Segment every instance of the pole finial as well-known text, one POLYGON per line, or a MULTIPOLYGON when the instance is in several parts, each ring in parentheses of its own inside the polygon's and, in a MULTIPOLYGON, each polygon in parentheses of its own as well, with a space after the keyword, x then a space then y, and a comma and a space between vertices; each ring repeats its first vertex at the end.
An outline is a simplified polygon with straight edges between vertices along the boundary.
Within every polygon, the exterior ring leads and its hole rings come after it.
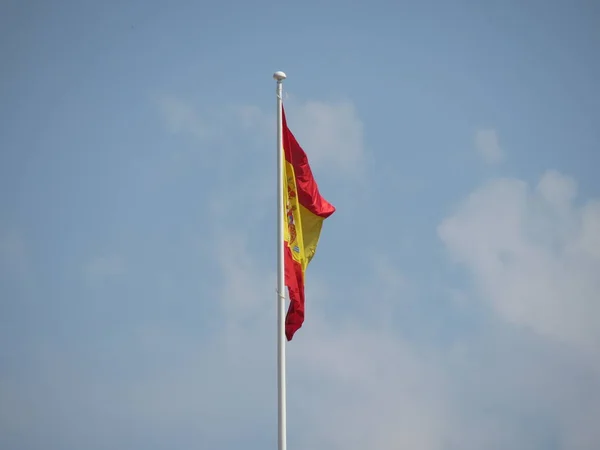
POLYGON ((286 75, 285 73, 281 71, 278 71, 274 73, 273 78, 279 82, 284 81, 282 80, 286 79, 286 75))

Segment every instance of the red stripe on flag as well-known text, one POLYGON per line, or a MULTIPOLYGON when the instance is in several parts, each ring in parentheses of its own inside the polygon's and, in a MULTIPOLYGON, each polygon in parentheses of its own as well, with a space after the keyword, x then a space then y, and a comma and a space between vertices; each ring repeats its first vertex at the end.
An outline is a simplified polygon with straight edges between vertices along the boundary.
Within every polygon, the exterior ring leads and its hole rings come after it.
POLYGON ((335 212, 335 207, 323 198, 320 193, 316 182, 313 176, 306 154, 293 135, 287 126, 285 114, 282 106, 283 142, 285 159, 293 166, 296 178, 296 186, 298 194, 298 200, 301 205, 314 214, 321 217, 326 218, 335 212))
POLYGON ((304 287, 304 277, 301 264, 294 259, 287 242, 285 242, 284 256, 285 282, 288 288, 290 302, 285 322, 286 340, 291 341, 295 332, 301 327, 304 321, 305 304, 304 287))

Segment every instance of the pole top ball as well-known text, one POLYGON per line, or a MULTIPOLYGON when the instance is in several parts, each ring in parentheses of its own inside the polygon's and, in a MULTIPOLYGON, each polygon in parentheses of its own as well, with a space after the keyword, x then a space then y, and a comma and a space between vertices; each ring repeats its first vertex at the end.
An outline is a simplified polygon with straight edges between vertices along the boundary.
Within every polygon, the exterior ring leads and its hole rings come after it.
POLYGON ((279 82, 284 81, 282 80, 286 79, 286 75, 285 73, 281 71, 278 71, 274 73, 273 78, 279 82))

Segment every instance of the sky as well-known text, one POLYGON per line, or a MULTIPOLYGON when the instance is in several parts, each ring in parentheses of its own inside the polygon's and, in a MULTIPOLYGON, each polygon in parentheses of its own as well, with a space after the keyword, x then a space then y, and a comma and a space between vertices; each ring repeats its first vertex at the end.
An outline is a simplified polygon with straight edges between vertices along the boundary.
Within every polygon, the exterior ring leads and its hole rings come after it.
POLYGON ((323 196, 338 209, 324 224, 317 253, 306 273, 306 322, 287 346, 288 449, 377 450, 592 450, 600 447, 600 181, 597 175, 600 164, 600 7, 596 1, 412 2, 320 2, 86 1, 2 1, 0 12, 0 448, 13 450, 260 449, 277 447, 276 320, 276 105, 274 71, 285 70, 284 101, 289 126, 305 150, 323 196))

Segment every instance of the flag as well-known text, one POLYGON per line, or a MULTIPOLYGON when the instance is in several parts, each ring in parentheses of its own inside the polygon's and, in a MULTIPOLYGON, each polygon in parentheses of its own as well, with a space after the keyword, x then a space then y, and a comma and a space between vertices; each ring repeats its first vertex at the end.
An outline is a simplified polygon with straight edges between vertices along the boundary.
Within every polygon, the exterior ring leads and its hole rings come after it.
POLYGON ((285 216, 284 237, 284 258, 285 284, 288 288, 290 303, 285 322, 285 330, 287 341, 291 340, 294 334, 302 325, 304 321, 305 304, 304 287, 306 268, 315 254, 321 231, 323 221, 335 212, 335 207, 325 200, 321 195, 312 173, 307 157, 305 153, 287 126, 285 114, 282 106, 282 125, 284 160, 284 212, 285 216))

